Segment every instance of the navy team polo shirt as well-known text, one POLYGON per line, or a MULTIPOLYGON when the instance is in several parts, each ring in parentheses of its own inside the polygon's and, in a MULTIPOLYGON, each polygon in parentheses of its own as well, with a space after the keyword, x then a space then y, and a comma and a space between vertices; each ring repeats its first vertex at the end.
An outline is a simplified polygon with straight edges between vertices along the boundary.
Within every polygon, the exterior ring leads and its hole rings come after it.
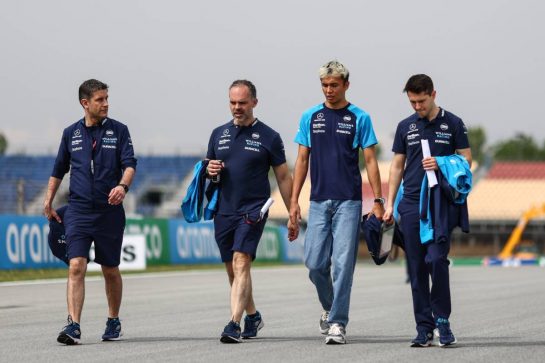
POLYGON ((469 148, 469 143, 467 135, 467 129, 462 120, 455 115, 441 108, 439 113, 435 119, 431 121, 425 118, 421 118, 415 113, 398 124, 393 144, 392 152, 406 155, 406 162, 403 176, 404 196, 409 199, 417 201, 420 197, 420 191, 422 182, 425 172, 422 166, 422 162, 423 156, 421 144, 421 139, 427 139, 430 146, 431 156, 446 156, 455 154, 455 150, 469 148))
POLYGON ((341 109, 329 109, 322 103, 304 112, 301 118, 299 128, 294 141, 299 144, 310 148, 311 200, 315 201, 324 200, 362 200, 362 182, 359 167, 359 148, 366 148, 378 143, 372 125, 370 116, 366 112, 354 105, 350 104, 341 109))
POLYGON ((260 209, 270 196, 270 186, 268 176, 270 166, 278 166, 286 162, 284 147, 281 137, 277 132, 257 119, 248 127, 235 125, 233 120, 213 130, 209 142, 206 158, 212 160, 222 160, 224 164, 220 177, 221 183, 221 190, 218 208, 218 214, 228 215, 239 214, 244 214, 260 209))
POLYGON ((85 126, 85 121, 82 119, 71 125, 64 130, 60 145, 51 176, 61 179, 70 170, 70 187, 69 202, 71 206, 75 206, 80 210, 104 209, 120 207, 122 205, 114 206, 108 204, 108 196, 110 192, 120 181, 124 169, 128 167, 136 168, 137 161, 135 157, 132 142, 127 126, 115 120, 107 118, 99 125, 90 127, 85 126))

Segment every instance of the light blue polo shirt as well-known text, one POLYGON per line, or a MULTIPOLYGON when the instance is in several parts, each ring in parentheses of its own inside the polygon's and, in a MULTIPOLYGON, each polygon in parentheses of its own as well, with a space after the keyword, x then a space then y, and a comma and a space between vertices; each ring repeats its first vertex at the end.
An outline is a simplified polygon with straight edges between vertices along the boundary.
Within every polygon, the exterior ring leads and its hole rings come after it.
POLYGON ((329 109, 323 103, 309 109, 303 113, 297 134, 294 141, 299 144, 310 148, 311 200, 317 201, 322 200, 362 200, 362 182, 359 167, 359 148, 365 148, 375 145, 377 141, 369 114, 351 103, 341 109, 329 109))

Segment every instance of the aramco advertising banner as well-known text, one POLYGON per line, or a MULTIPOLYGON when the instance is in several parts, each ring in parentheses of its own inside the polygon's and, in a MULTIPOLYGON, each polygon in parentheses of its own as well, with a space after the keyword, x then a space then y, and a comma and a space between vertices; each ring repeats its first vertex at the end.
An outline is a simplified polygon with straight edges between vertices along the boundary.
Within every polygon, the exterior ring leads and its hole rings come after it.
MULTIPOLYGON (((125 230, 125 236, 138 236, 145 241, 145 248, 137 247, 131 238, 127 239, 127 246, 123 250, 123 261, 137 267, 127 267, 141 269, 143 259, 146 265, 194 264, 221 263, 220 253, 215 241, 213 222, 188 223, 181 219, 170 219, 148 218, 136 219, 128 218, 125 230)), ((49 225, 47 220, 41 216, 25 216, 4 215, 0 217, 0 269, 19 269, 62 268, 66 265, 54 256, 49 249, 48 241, 49 225)), ((287 241, 287 228, 268 222, 264 230, 257 252, 256 261, 299 263, 303 261, 303 232, 297 241, 291 242, 287 241)))

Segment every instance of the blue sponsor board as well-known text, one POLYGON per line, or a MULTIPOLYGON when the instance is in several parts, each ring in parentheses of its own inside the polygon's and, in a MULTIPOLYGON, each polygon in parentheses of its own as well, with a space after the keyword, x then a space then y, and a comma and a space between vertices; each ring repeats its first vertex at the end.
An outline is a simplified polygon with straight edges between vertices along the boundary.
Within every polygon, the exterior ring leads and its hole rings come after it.
MULTIPOLYGON (((0 270, 17 269, 66 268, 65 264, 51 253, 48 243, 49 223, 43 216, 21 216, 1 215, 0 220, 0 270)), ((221 263, 221 257, 215 241, 213 222, 188 223, 181 219, 172 219, 168 220, 161 220, 165 225, 165 232, 160 244, 171 252, 162 260, 163 263, 182 264, 192 264, 221 263)), ((257 251, 257 260, 264 261, 281 261, 291 263, 302 263, 304 253, 303 244, 304 237, 303 232, 297 241, 291 242, 287 241, 287 228, 271 225, 266 227, 257 251)))
POLYGON ((305 230, 301 228, 299 234, 298 238, 294 241, 290 242, 287 237, 288 233, 287 227, 281 225, 278 229, 281 236, 282 249, 282 261, 289 263, 302 263, 304 260, 304 240, 305 230))
POLYGON ((531 266, 535 266, 540 265, 540 260, 536 259, 538 258, 533 259, 509 258, 504 259, 493 257, 488 257, 483 259, 482 264, 485 266, 497 266, 508 267, 531 266))
POLYGON ((176 264, 221 263, 221 258, 219 250, 215 241, 213 222, 188 223, 181 219, 171 219, 169 222, 170 255, 171 263, 176 264))
MULTIPOLYGON (((188 223, 180 219, 170 219, 169 224, 170 256, 172 264, 194 264, 221 263, 221 256, 215 240, 213 222, 209 221, 194 223, 188 223)), ((273 226, 266 226, 256 252, 256 260, 263 261, 282 261, 282 238, 278 236, 280 232, 286 234, 277 227, 273 226)), ((301 261, 292 255, 295 263, 301 261)))
POLYGON ((0 269, 19 269, 42 268, 66 268, 65 264, 51 253, 48 243, 49 224, 45 217, 32 217, 22 216, 2 215, 0 218, 0 269))

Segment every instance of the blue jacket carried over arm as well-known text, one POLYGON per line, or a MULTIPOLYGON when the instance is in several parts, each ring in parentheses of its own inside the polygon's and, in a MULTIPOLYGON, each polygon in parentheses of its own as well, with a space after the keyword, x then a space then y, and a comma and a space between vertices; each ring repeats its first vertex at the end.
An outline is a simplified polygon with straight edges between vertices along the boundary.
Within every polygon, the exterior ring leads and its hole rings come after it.
POLYGON ((469 165, 463 156, 455 154, 450 156, 436 157, 440 173, 437 173, 438 184, 431 188, 428 188, 428 184, 427 175, 423 178, 420 195, 420 239, 423 244, 428 243, 433 241, 437 243, 448 241, 451 232, 455 227, 459 226, 463 232, 469 232, 469 222, 466 197, 472 189, 472 174, 470 170, 469 165))
POLYGON ((193 178, 188 188, 184 199, 181 206, 182 212, 186 221, 192 223, 200 221, 203 215, 203 210, 204 196, 206 195, 209 202, 204 210, 204 219, 207 220, 213 219, 217 210, 220 189, 218 183, 209 183, 208 187, 205 192, 206 178, 206 168, 208 164, 208 160, 204 160, 196 163, 194 167, 193 178))

